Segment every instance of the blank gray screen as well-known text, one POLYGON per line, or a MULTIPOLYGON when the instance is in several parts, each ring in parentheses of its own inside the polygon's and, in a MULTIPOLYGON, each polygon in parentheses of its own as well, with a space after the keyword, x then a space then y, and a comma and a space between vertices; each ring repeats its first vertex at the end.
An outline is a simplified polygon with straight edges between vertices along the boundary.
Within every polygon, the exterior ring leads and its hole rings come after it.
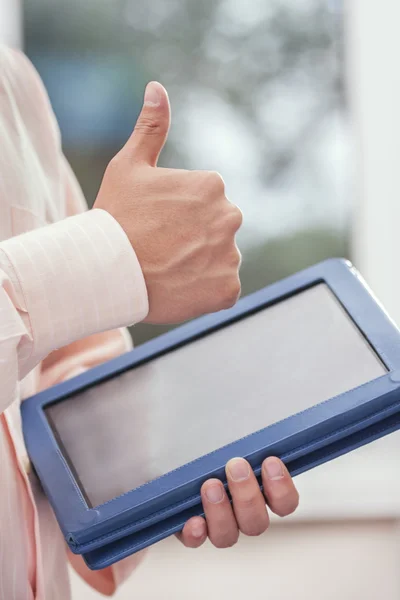
POLYGON ((275 422, 385 374, 387 370, 325 283, 311 288, 108 381, 49 407, 46 412, 64 454, 81 486, 89 505, 96 506, 143 484, 188 462, 275 422))

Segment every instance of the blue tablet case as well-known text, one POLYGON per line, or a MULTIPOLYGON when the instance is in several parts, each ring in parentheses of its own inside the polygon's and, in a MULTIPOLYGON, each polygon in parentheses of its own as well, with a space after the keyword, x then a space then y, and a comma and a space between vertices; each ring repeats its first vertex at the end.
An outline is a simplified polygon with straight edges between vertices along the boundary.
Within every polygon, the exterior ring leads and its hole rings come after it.
MULTIPOLYGON (((232 309, 197 319, 155 339, 122 356, 26 400, 22 405, 23 430, 29 455, 46 494, 53 508, 66 541, 73 552, 82 555, 90 569, 104 568, 180 530, 190 517, 203 514, 200 496, 201 485, 211 477, 217 477, 226 485, 224 466, 231 457, 242 456, 249 461, 259 478, 262 461, 270 455, 280 456, 294 476, 392 432, 400 428, 400 332, 367 288, 355 268, 346 260, 331 259, 287 278, 243 299, 232 309), (357 386, 266 426, 260 421, 259 426, 244 436, 182 464, 99 504, 90 502, 48 414, 52 407, 84 398, 86 392, 131 372, 179 349, 184 353, 201 340, 212 349, 214 333, 237 327, 253 317, 321 284, 326 286, 380 365, 373 376, 357 386)), ((294 376, 296 364, 283 364, 283 372, 294 376)), ((273 340, 277 355, 280 351, 279 336, 273 340)), ((308 378, 316 377, 310 364, 308 378)), ((251 358, 251 339, 246 349, 251 358)))

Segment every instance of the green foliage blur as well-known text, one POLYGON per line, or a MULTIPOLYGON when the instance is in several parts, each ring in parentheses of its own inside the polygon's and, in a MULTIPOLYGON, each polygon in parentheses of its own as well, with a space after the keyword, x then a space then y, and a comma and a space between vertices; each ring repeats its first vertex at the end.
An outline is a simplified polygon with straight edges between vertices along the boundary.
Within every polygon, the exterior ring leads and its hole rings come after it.
MULTIPOLYGON (((187 137, 191 120, 204 119, 204 108, 220 107, 222 116, 229 113, 246 135, 243 146, 249 147, 257 158, 250 176, 257 186, 247 188, 236 198, 237 181, 227 179, 230 196, 243 209, 245 221, 239 244, 243 254, 242 287, 245 295, 311 264, 332 256, 350 257, 349 238, 350 212, 342 208, 347 202, 346 192, 335 192, 335 174, 324 176, 319 161, 335 144, 335 122, 346 122, 346 103, 343 79, 343 38, 340 20, 329 11, 327 2, 320 0, 201 0, 153 0, 147 3, 136 0, 25 0, 25 50, 39 71, 48 90, 62 133, 64 151, 78 177, 90 207, 94 201, 105 167, 130 134, 141 106, 145 84, 152 79, 159 79, 167 86, 173 108, 173 127, 160 161, 161 166, 215 169, 213 159, 203 154, 198 167, 201 140, 187 137), (272 212, 269 205, 271 196, 276 206, 272 212), (320 142, 329 129, 328 142, 320 142), (280 197, 280 189, 291 192, 280 197)), ((168 328, 138 324, 132 334, 138 345, 168 328)), ((241 144, 226 142, 225 167, 241 153, 241 144)), ((200 129, 213 147, 213 125, 202 121, 200 129)), ((229 138, 232 121, 221 125, 229 138)), ((335 169, 340 160, 334 158, 327 171, 335 169)))

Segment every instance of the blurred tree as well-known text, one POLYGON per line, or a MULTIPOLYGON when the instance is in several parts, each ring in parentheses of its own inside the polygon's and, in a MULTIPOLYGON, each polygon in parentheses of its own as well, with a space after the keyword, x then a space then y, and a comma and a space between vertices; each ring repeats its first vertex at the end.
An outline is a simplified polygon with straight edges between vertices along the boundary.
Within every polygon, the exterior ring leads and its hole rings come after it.
MULTIPOLYGON (((163 166, 199 168, 199 151, 202 141, 196 132, 209 137, 207 146, 225 145, 225 164, 250 152, 251 157, 233 184, 235 188, 246 173, 255 187, 245 186, 237 194, 249 196, 242 245, 244 258, 242 270, 243 294, 248 293, 310 264, 332 255, 348 255, 348 210, 341 212, 348 199, 339 189, 333 171, 339 163, 335 155, 325 170, 321 167, 321 156, 340 147, 340 126, 346 122, 346 106, 343 78, 343 39, 340 13, 323 0, 164 0, 141 2, 137 0, 25 0, 26 50, 45 80, 63 133, 65 151, 80 181, 89 203, 93 203, 105 167, 131 131, 141 105, 144 85, 149 79, 159 79, 168 87, 174 110, 174 125, 160 162, 163 166), (86 104, 85 111, 73 125, 72 107, 86 104), (264 209, 270 198, 274 204, 274 219, 265 217, 264 209), (215 135, 220 119, 228 116, 222 138, 215 135), (231 137, 231 129, 239 123, 243 137, 231 137), (194 135, 191 129, 194 118, 200 124, 194 135), (89 120, 92 128, 85 129, 85 120, 89 120), (250 162, 253 169, 248 176, 250 162)), ((165 329, 140 325, 134 331, 138 343, 165 329)), ((202 152, 200 168, 214 168, 215 157, 202 152)))
POLYGON ((126 65, 128 56, 135 70, 131 74, 127 64, 122 76, 133 76, 141 84, 150 78, 161 76, 173 96, 177 90, 174 134, 163 156, 163 164, 193 168, 189 155, 180 152, 180 140, 184 126, 181 121, 179 105, 185 103, 185 90, 210 89, 238 112, 238 119, 245 122, 260 152, 260 176, 268 184, 290 175, 290 171, 307 141, 330 114, 343 109, 345 102, 343 79, 343 39, 340 19, 331 13, 326 2, 319 0, 302 0, 295 3, 284 0, 258 1, 234 0, 156 0, 146 3, 135 0, 72 0, 67 3, 56 0, 25 0, 26 29, 26 46, 28 54, 35 56, 38 50, 42 53, 75 55, 82 60, 90 54, 117 54, 126 65), (285 103, 279 120, 274 119, 274 102, 285 103), (292 112, 307 109, 306 117, 291 123, 292 112))

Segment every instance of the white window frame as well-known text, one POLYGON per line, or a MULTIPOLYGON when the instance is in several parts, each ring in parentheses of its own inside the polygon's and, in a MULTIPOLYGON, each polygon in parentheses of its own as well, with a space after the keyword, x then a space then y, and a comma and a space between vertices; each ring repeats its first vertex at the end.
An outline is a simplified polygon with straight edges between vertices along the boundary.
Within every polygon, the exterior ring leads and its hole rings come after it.
POLYGON ((0 42, 15 48, 21 48, 22 46, 23 29, 22 24, 22 0, 0 0, 0 42))
MULTIPOLYGON (((378 3, 364 0, 343 0, 346 36, 347 84, 355 162, 355 182, 352 201, 352 247, 353 261, 394 321, 400 323, 400 210, 400 44, 399 31, 400 5, 398 0, 384 0, 378 3)), ((296 518, 400 518, 400 431, 393 435, 374 443, 305 475, 299 479, 300 490, 303 494, 303 504, 296 518)))

